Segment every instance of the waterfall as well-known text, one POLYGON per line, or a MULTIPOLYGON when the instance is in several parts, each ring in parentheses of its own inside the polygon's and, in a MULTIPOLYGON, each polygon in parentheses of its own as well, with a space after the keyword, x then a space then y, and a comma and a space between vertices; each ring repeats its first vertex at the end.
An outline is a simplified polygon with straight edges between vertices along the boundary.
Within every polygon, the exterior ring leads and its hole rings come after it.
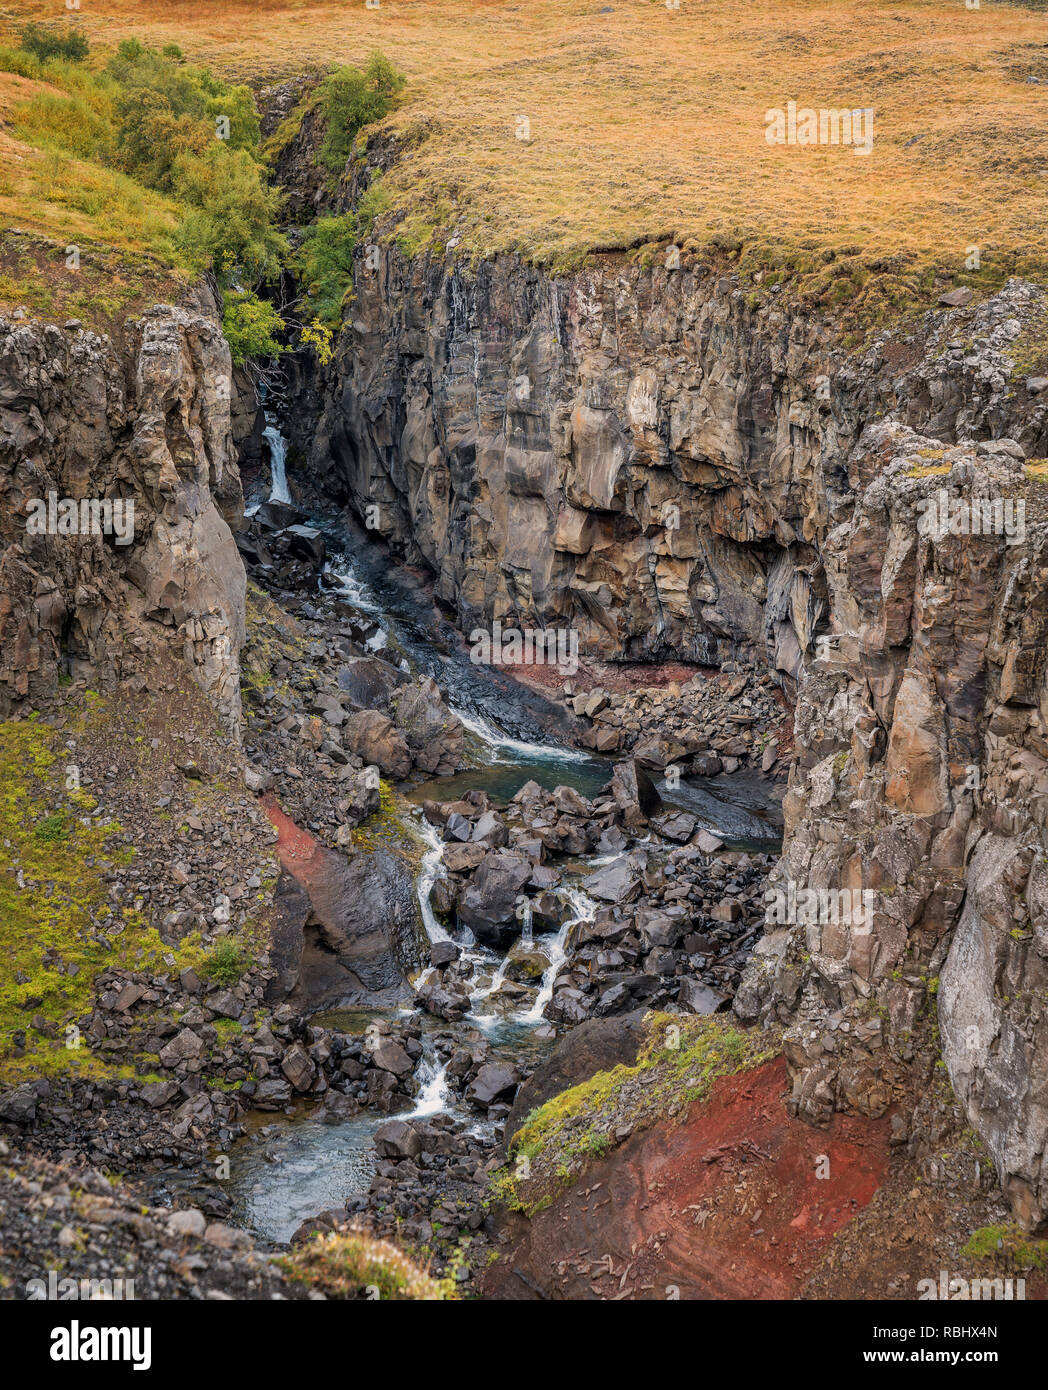
POLYGON ((271 489, 269 501, 290 504, 292 500, 288 488, 286 476, 286 463, 287 441, 274 424, 268 424, 262 433, 270 448, 271 470, 271 489))
POLYGON ((421 1089, 416 1099, 416 1104, 409 1114, 404 1117, 409 1120, 440 1113, 447 1109, 449 1101, 446 1072, 446 1065, 440 1064, 437 1060, 425 1057, 418 1069, 417 1078, 421 1084, 421 1089))
POLYGON ((548 946, 550 963, 543 975, 539 993, 531 1009, 518 1016, 521 1023, 538 1023, 543 1020, 545 1008, 552 998, 554 983, 561 966, 565 962, 568 936, 572 928, 582 922, 592 920, 597 910, 597 904, 580 889, 568 887, 561 890, 573 913, 563 924, 548 946))
POLYGON ((523 905, 523 914, 521 920, 521 936, 522 944, 529 947, 534 944, 533 929, 533 905, 531 899, 526 898, 523 905))
POLYGON ((422 858, 417 881, 417 893, 423 924, 430 943, 449 941, 451 937, 437 919, 430 900, 432 889, 438 878, 442 876, 441 866, 443 843, 436 829, 422 817, 419 822, 420 833, 429 846, 422 858))
POLYGON ((505 735, 483 716, 468 713, 452 705, 451 710, 467 729, 488 746, 494 755, 492 761, 502 761, 498 754, 507 754, 513 757, 537 760, 587 763, 591 756, 585 752, 550 745, 518 741, 505 735))

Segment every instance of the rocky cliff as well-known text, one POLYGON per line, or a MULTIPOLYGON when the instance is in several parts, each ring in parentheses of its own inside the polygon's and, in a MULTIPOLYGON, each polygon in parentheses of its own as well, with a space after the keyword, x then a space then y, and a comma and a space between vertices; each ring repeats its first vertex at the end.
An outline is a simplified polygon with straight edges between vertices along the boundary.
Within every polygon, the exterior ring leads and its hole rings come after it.
POLYGON ((371 272, 361 256, 355 299, 332 365, 299 379, 299 401, 314 431, 311 470, 411 559, 429 565, 465 628, 495 619, 578 628, 583 650, 627 659, 673 657, 717 665, 741 656, 767 666, 797 699, 798 758, 787 797, 784 856, 773 883, 783 892, 856 890, 868 914, 792 911, 768 929, 734 1003, 744 1020, 785 1024, 795 1113, 822 1124, 838 1109, 883 1115, 921 1027, 941 1030, 942 1059, 1023 1225, 1041 1226, 1048 1211, 1045 839, 1048 709, 1044 653, 1048 384, 1022 367, 1044 326, 1044 293, 1017 280, 980 305, 954 302, 849 354, 832 328, 780 294, 699 262, 642 267, 613 256, 557 280, 507 257, 469 269, 449 255, 408 258, 387 247, 371 272), (1021 503, 1023 523, 979 529, 956 523, 957 505, 1021 503))
POLYGON ((103 685, 113 674, 149 683, 153 644, 163 643, 181 656, 218 709, 235 726, 240 712, 238 653, 244 634, 244 571, 231 533, 242 517, 243 501, 230 422, 232 379, 230 356, 211 297, 203 290, 184 307, 158 305, 127 326, 121 343, 85 329, 75 320, 60 328, 21 317, 0 321, 0 597, 0 716, 49 696, 64 675, 103 685), (73 529, 64 529, 60 519, 64 499, 121 505, 125 534, 83 528, 81 506, 73 529), (36 505, 53 499, 46 519, 36 505))
POLYGON ((679 268, 644 267, 610 256, 568 277, 553 279, 509 257, 468 269, 449 256, 409 259, 390 249, 359 259, 356 295, 334 362, 303 391, 313 441, 309 466, 409 558, 427 563, 466 628, 491 619, 578 629, 582 651, 631 659, 675 657, 716 665, 742 654, 769 666, 791 691, 817 631, 827 626, 829 597, 820 559, 820 545, 854 501, 847 460, 868 422, 887 415, 943 441, 1013 435, 1029 453, 1044 453, 1044 411, 1026 411, 1025 387, 1011 384, 1006 350, 1037 303, 1033 289, 1015 283, 987 307, 930 316, 905 338, 885 332, 858 358, 843 351, 830 323, 817 322, 778 291, 743 286, 737 277, 685 256, 679 268))
POLYGON ((839 1108, 883 1114, 893 1070, 910 1060, 922 1015, 937 1012, 942 1054, 954 1087, 985 1143, 1019 1218, 1029 1227, 1041 1223, 1048 1203, 1045 1090, 1048 1073, 1048 944, 1045 888, 1048 733, 1045 674, 1045 554, 1048 511, 1044 463, 1023 464, 1023 450, 1011 440, 947 446, 887 422, 870 426, 852 460, 856 504, 821 546, 834 639, 803 671, 796 720, 799 755, 784 802, 786 845, 772 885, 870 891, 869 913, 809 912, 810 920, 772 927, 759 945, 734 1004, 742 1018, 785 1021, 795 1109, 818 1122, 839 1108), (940 522, 943 499, 1015 499, 1024 503, 1024 535, 970 534, 921 524, 930 513, 940 522))

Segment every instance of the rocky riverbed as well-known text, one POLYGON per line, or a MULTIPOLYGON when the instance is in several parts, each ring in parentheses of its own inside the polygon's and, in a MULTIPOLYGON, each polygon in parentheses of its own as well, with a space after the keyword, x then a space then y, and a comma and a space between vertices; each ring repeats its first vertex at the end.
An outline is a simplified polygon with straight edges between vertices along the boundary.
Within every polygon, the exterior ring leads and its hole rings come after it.
POLYGON ((442 621, 423 592, 409 588, 412 607, 386 610, 337 550, 338 538, 269 503, 241 542, 250 575, 242 686, 245 764, 220 761, 204 735, 188 735, 174 777, 158 766, 126 803, 120 768, 83 757, 83 785, 112 793, 107 809, 131 819, 136 847, 152 845, 145 828, 155 815, 182 821, 187 844, 170 877, 116 874, 114 891, 159 905, 169 955, 153 969, 112 968, 97 975, 84 1037, 94 1051, 130 1061, 137 1075, 121 1081, 26 1081, 0 1094, 0 1118, 25 1150, 55 1163, 109 1165, 185 1216, 179 1234, 215 1241, 220 1230, 242 1230, 237 1249, 277 1247, 362 1219, 376 1235, 394 1235, 467 1289, 491 1246, 489 1186, 518 1093, 559 1036, 585 1020, 653 1006, 704 1016, 727 1006, 762 920, 764 882, 779 835, 774 782, 734 795, 712 731, 725 705, 735 702, 746 730, 782 713, 744 674, 726 686, 703 675, 653 704, 647 743, 625 762, 512 736, 561 729, 584 748, 605 702, 557 691, 559 705, 522 686, 506 732, 491 720, 508 677, 455 661, 427 664, 424 613, 438 633, 442 621), (266 948, 248 968, 231 944, 258 903, 272 912, 266 948), (679 775, 668 778, 660 750, 688 724, 679 775), (194 967, 178 955, 199 932, 210 954, 194 967), (435 679, 450 663, 457 710, 435 679))

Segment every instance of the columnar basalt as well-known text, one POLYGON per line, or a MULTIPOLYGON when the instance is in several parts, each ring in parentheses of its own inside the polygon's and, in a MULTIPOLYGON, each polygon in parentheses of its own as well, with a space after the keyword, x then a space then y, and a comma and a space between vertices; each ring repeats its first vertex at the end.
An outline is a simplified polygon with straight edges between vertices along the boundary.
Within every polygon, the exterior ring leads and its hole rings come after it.
POLYGON ((823 539, 853 503, 847 461, 867 422, 887 415, 942 439, 1010 435, 1037 454, 1045 416, 1012 387, 1007 350, 1039 302, 1034 288, 1015 281, 991 302, 957 315, 929 314, 907 339, 884 333, 860 357, 847 356, 833 330, 775 292, 746 294, 737 278, 706 265, 645 269, 613 256, 564 278, 552 278, 507 256, 469 270, 448 257, 407 259, 389 248, 373 272, 361 258, 352 313, 330 367, 308 383, 311 472, 348 497, 357 511, 401 552, 433 569, 440 595, 457 608, 464 628, 498 619, 577 629, 582 652, 635 660, 672 657, 717 665, 741 655, 767 665, 791 691, 828 609, 820 555, 823 539))
POLYGON ((1048 1197, 1043 1155, 1048 1123, 1043 1097, 1048 1054, 1045 1011, 1048 958, 1043 884, 1048 806, 1048 707, 1045 703, 1046 556, 1048 504, 1043 477, 1011 439, 943 446, 892 423, 870 426, 852 458, 857 498, 852 514, 828 535, 822 548, 833 637, 802 675, 797 713, 798 759, 784 803, 786 846, 772 883, 869 890, 874 911, 859 922, 799 920, 767 930, 734 1002, 742 1018, 784 1021, 796 1111, 818 1123, 840 1108, 878 1115, 888 1107, 892 1066, 911 1057, 910 1040, 923 1014, 938 1014, 943 1056, 956 1092, 987 1145, 1018 1216, 1028 1227, 1042 1223, 1048 1197), (924 521, 942 493, 956 499, 1010 499, 1022 504, 1023 525, 1011 535, 937 528, 924 521))
POLYGON ((832 330, 774 292, 747 294, 737 278, 706 265, 644 269, 612 256, 560 279, 505 258, 467 270, 448 257, 407 260, 389 248, 371 275, 361 263, 353 311, 330 367, 304 382, 317 424, 310 467, 408 558, 428 565, 465 626, 498 618, 577 627, 583 651, 627 659, 670 657, 719 665, 741 656, 765 664, 797 699, 798 760, 786 800, 785 853, 772 886, 873 893, 873 912, 853 920, 803 920, 770 927, 744 978, 734 1007, 745 1020, 784 1023, 796 1113, 822 1123, 838 1108, 882 1115, 921 1019, 939 1022, 944 1060, 957 1093, 990 1151, 1018 1217, 1031 1228, 1047 1213, 1044 1023, 1046 944, 1042 897, 1048 732, 1044 661, 1042 460, 1048 452, 1048 396, 1017 364, 1045 309, 1041 290, 1015 280, 990 299, 875 335, 862 352, 849 355, 832 330), (949 508, 965 497, 1003 508, 1023 499, 1021 529, 951 526, 949 508))
POLYGON ((139 672, 146 681, 151 645, 158 640, 174 648, 225 718, 236 725, 240 712, 238 651, 243 640, 245 577, 231 529, 240 523, 243 501, 230 422, 232 372, 229 352, 210 300, 192 308, 157 306, 129 325, 122 344, 72 323, 63 328, 17 318, 0 322, 0 480, 5 502, 0 526, 0 714, 48 697, 63 673, 98 682, 139 672), (26 524, 34 500, 50 497, 133 501, 134 534, 127 545, 100 534, 38 532, 26 524))

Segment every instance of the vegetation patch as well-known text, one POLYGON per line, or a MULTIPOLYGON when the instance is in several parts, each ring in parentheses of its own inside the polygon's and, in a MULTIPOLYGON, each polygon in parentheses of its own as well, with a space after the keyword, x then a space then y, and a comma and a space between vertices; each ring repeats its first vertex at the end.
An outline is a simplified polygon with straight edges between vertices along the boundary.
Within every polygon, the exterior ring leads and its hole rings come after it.
MULTIPOLYGON (((425 0, 373 9, 326 0, 267 0, 262 23, 258 0, 162 7, 151 0, 94 0, 73 23, 94 44, 136 37, 160 51, 173 44, 229 81, 260 85, 319 70, 328 72, 268 143, 270 155, 286 150, 310 112, 324 122, 319 153, 333 181, 358 149, 361 124, 378 121, 399 152, 385 179, 391 210, 381 229, 407 253, 453 254, 473 262, 506 252, 561 272, 610 255, 631 258, 670 281, 666 252, 677 247, 681 272, 709 267, 737 274, 753 308, 787 291, 806 304, 863 324, 892 322, 935 306, 942 289, 964 284, 985 295, 1014 273, 1042 279, 1048 267, 1048 194, 1042 176, 1048 127, 1048 86, 1040 80, 1044 11, 1027 3, 967 11, 953 0, 927 0, 903 7, 843 7, 830 0, 714 0, 671 8, 645 0, 598 6, 574 0, 538 0, 526 6, 457 6, 425 0), (765 116, 790 100, 814 108, 871 108, 875 114, 873 145, 866 157, 841 146, 768 144, 765 116)), ((12 43, 26 21, 54 19, 44 0, 14 0, 6 18, 12 43)), ((12 159, 17 222, 38 214, 12 159)), ((25 70, 38 59, 19 49, 25 70)), ((94 69, 95 49, 78 65, 94 69)))
POLYGON ((1026 1234, 1015 1224, 1003 1224, 983 1227, 974 1231, 961 1252, 961 1256, 981 1260, 1003 1260, 1009 1267, 1042 1271, 1048 1270, 1048 1240, 1035 1238, 1026 1234))
POLYGON ((361 1230, 345 1230, 318 1236, 273 1260, 292 1282, 329 1299, 449 1301, 456 1298, 455 1281, 450 1278, 437 1279, 421 1268, 390 1242, 376 1238, 361 1230))
POLYGON ((716 1080, 769 1062, 779 1052, 778 1038, 741 1029, 715 1016, 701 1017, 653 1013, 645 1019, 646 1037, 633 1066, 619 1065, 557 1095, 529 1114, 508 1145, 508 1162, 491 1176, 492 1197, 530 1215, 550 1204, 558 1190, 577 1179, 591 1157, 601 1157, 619 1142, 618 1134, 635 1132, 665 1118, 684 1118, 692 1105, 707 1099, 716 1080))
POLYGON ((13 215, 24 229, 41 233, 52 241, 52 278, 76 282, 83 258, 94 247, 115 247, 142 259, 144 272, 153 261, 189 280, 210 269, 223 289, 237 288, 226 312, 241 354, 258 341, 268 350, 274 324, 255 298, 255 289, 277 275, 287 245, 275 226, 281 196, 269 186, 261 160, 258 118, 250 88, 218 78, 205 67, 187 63, 176 44, 153 49, 133 38, 125 39, 104 61, 93 53, 68 51, 74 37, 84 45, 81 30, 56 36, 29 25, 20 48, 0 47, 0 211, 13 215))
POLYGON ((76 1029, 92 1005, 94 976, 115 964, 138 970, 159 967, 168 948, 134 908, 115 906, 108 895, 108 872, 133 858, 119 823, 96 814, 92 798, 68 786, 57 731, 41 719, 0 723, 0 848, 4 865, 0 872, 0 947, 6 964, 0 980, 0 1076, 11 1078, 23 1074, 98 1073, 101 1067, 76 1029))

